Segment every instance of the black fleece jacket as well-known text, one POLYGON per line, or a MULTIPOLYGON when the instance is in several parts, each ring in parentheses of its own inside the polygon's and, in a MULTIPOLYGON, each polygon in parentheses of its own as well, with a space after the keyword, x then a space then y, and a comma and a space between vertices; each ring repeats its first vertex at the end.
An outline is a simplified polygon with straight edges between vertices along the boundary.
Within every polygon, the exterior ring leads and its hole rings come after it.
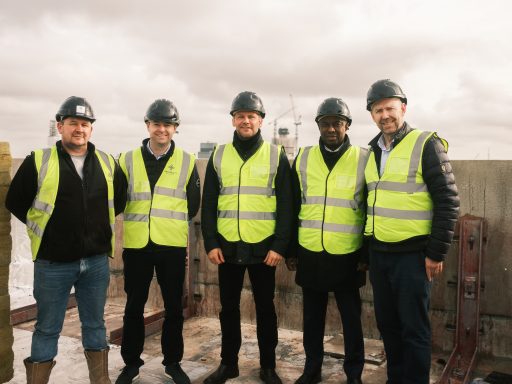
MULTIPOLYGON (((348 291, 356 289, 365 284, 366 276, 365 272, 357 271, 358 262, 362 259, 366 260, 368 256, 364 255, 367 250, 363 247, 352 253, 341 255, 337 255, 331 254, 324 250, 320 252, 311 251, 298 244, 298 216, 301 208, 302 200, 299 178, 296 168, 297 157, 292 165, 292 186, 294 205, 294 230, 288 253, 290 257, 298 257, 297 269, 295 280, 298 285, 305 288, 313 289, 317 291, 348 291)), ((320 138, 319 144, 323 159, 328 169, 332 170, 338 161, 349 148, 351 144, 348 136, 345 136, 344 141, 339 149, 335 152, 327 151, 320 138)))
MULTIPOLYGON (((290 176, 290 166, 284 150, 280 154, 275 182, 276 202, 276 227, 274 235, 258 243, 252 244, 241 241, 235 242, 229 242, 217 232, 217 210, 220 187, 217 173, 213 165, 213 153, 210 158, 206 170, 202 201, 201 224, 206 253, 215 248, 221 248, 226 262, 238 264, 252 264, 261 263, 270 249, 285 257, 291 234, 293 209, 290 176)), ((247 140, 241 140, 235 131, 233 138, 233 145, 242 160, 247 161, 260 147, 264 143, 260 131, 254 136, 247 140)))
MULTIPOLYGON (((37 257, 43 259, 59 262, 71 262, 87 257, 109 252, 111 248, 111 241, 112 232, 109 221, 107 190, 107 186, 101 166, 95 154, 95 147, 92 143, 88 143, 88 152, 85 159, 83 169, 83 180, 78 174, 69 154, 64 150, 60 140, 56 144, 59 161, 59 185, 54 210, 45 229, 37 257)), ((26 157, 13 179, 7 195, 5 204, 7 209, 22 222, 26 224, 26 216, 36 195, 38 187, 37 172, 35 165, 34 153, 26 157)), ((114 203, 116 215, 123 211, 126 200, 126 191, 121 182, 123 173, 117 164, 114 171, 114 203)))
MULTIPOLYGON (((421 251, 429 258, 436 261, 443 261, 451 244, 458 215, 460 202, 453 172, 445 147, 437 135, 433 135, 425 144, 422 157, 422 166, 423 178, 433 201, 433 214, 431 234, 426 236, 419 236, 395 243, 382 242, 371 236, 366 238, 370 248, 382 252, 400 252, 421 251)), ((376 166, 379 170, 382 151, 377 143, 382 133, 378 134, 369 144, 375 155, 376 166)), ((393 145, 396 146, 413 129, 406 121, 403 126, 395 135, 393 145)))

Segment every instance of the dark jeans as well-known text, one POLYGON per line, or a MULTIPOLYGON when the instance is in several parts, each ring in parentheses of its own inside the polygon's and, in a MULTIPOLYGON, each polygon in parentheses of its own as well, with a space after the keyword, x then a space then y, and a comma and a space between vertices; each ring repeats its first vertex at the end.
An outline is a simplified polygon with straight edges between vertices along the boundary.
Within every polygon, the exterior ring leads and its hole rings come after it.
POLYGON ((275 350, 278 341, 277 318, 274 305, 275 275, 275 267, 270 267, 264 264, 242 265, 223 263, 218 266, 221 308, 220 317, 222 336, 221 363, 227 365, 234 365, 238 363, 238 355, 241 345, 240 306, 241 293, 246 268, 249 274, 256 309, 257 331, 257 336, 260 354, 260 364, 262 368, 275 368, 275 350))
POLYGON ((431 283, 427 279, 425 267, 425 256, 420 252, 386 253, 371 250, 370 255, 370 279, 373 289, 374 303, 377 325, 383 339, 387 360, 388 384, 428 384, 431 359, 431 334, 430 323, 428 315, 431 283))
POLYGON ((124 269, 124 288, 127 295, 127 300, 125 309, 121 354, 126 365, 142 366, 145 362, 139 357, 143 351, 145 335, 144 328, 144 307, 148 297, 149 288, 155 271, 164 302, 165 316, 162 328, 161 345, 164 358, 162 364, 166 366, 182 360, 183 354, 183 338, 182 334, 183 322, 182 296, 185 271, 186 249, 169 251, 145 251, 125 249, 123 253, 124 269))
MULTIPOLYGON (((350 291, 334 291, 337 306, 340 313, 343 327, 345 358, 343 366, 347 378, 360 378, 363 370, 364 362, 364 345, 362 329, 360 317, 361 315, 361 301, 358 288, 350 291)), ((303 343, 306 355, 306 362, 303 372, 313 374, 320 370, 323 362, 324 348, 323 342, 325 327, 326 313, 328 301, 328 291, 316 291, 312 289, 303 287, 303 312, 304 326, 303 343)))

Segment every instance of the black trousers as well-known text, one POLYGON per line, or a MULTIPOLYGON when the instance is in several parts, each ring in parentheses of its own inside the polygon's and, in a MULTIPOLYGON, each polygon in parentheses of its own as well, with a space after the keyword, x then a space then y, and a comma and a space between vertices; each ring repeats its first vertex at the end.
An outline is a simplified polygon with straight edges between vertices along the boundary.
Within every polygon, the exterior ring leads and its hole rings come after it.
POLYGON ((374 303, 377 325, 383 339, 387 360, 387 366, 388 384, 428 384, 431 360, 431 334, 430 323, 428 315, 431 283, 427 279, 425 267, 425 256, 420 252, 386 253, 370 250, 370 279, 373 289, 374 303))
POLYGON ((241 345, 240 301, 245 272, 247 268, 251 283, 256 310, 257 336, 260 354, 260 367, 265 368, 275 368, 275 350, 278 341, 277 318, 274 305, 275 275, 276 268, 264 264, 242 265, 224 263, 219 265, 218 270, 221 306, 220 321, 222 334, 221 363, 227 365, 234 365, 238 363, 238 355, 241 345))
MULTIPOLYGON (((364 367, 364 345, 361 321, 361 302, 359 290, 357 288, 348 291, 344 290, 335 290, 334 294, 341 317, 343 329, 345 354, 345 358, 343 366, 347 378, 360 378, 364 367)), ((316 291, 310 288, 303 287, 303 316, 304 326, 303 343, 306 355, 306 360, 304 372, 312 374, 321 369, 323 361, 324 351, 323 341, 324 337, 326 314, 328 299, 328 291, 316 291)))
POLYGON ((166 366, 182 360, 184 347, 182 332, 184 320, 183 316, 182 299, 185 270, 186 248, 169 251, 145 251, 125 249, 123 253, 124 269, 124 288, 127 295, 127 299, 123 321, 123 330, 121 352, 122 357, 126 365, 142 366, 145 362, 139 357, 143 351, 145 337, 143 313, 151 282, 155 271, 164 302, 165 316, 162 328, 161 345, 164 358, 162 364, 166 366))

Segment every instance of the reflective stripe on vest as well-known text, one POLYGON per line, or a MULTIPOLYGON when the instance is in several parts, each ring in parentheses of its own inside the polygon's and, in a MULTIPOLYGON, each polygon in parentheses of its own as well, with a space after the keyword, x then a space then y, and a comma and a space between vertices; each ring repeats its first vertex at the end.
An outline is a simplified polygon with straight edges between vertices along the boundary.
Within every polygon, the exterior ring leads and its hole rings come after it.
MULTIPOLYGON (((27 213, 27 218, 26 222, 27 230, 31 243, 32 258, 35 260, 40 247, 45 228, 53 212, 58 190, 60 171, 59 160, 56 146, 53 147, 34 151, 34 156, 36 169, 38 176, 38 187, 36 195, 31 207, 27 213)), ((114 203, 113 172, 115 165, 113 158, 105 153, 96 149, 95 153, 104 175, 107 185, 107 196, 108 202, 109 222, 112 230, 111 247, 110 256, 113 256, 113 252, 115 248, 115 216, 114 203)))
POLYGON ((299 213, 299 244, 310 251, 319 252, 324 250, 332 254, 345 254, 354 252, 362 246, 362 237, 365 212, 364 207, 364 188, 365 184, 364 171, 368 155, 368 150, 353 146, 348 149, 329 172, 319 146, 301 148, 296 163, 296 170, 299 177, 302 197, 301 209, 299 213))
POLYGON ((147 245, 150 238, 156 244, 167 246, 187 247, 188 239, 188 212, 186 188, 193 171, 195 157, 178 148, 175 148, 156 184, 152 196, 150 185, 145 167, 141 148, 120 155, 120 165, 128 180, 128 198, 124 214, 124 227, 123 247, 139 249, 147 245))
MULTIPOLYGON (((367 220, 365 230, 365 235, 374 237, 380 241, 392 243, 402 241, 417 236, 428 235, 431 231, 433 202, 422 177, 422 157, 424 145, 435 133, 422 131, 415 129, 406 135, 390 153, 383 173, 380 177, 375 160, 375 154, 371 152, 365 172, 368 191, 368 203, 367 220)), ((446 148, 448 143, 441 139, 446 148)))
POLYGON ((218 202, 218 209, 217 230, 225 239, 232 242, 242 240, 248 243, 257 243, 274 234, 275 230, 276 208, 275 185, 275 178, 278 166, 281 147, 266 142, 247 160, 243 161, 232 144, 221 145, 216 148, 213 157, 213 164, 218 176, 220 187, 218 202))

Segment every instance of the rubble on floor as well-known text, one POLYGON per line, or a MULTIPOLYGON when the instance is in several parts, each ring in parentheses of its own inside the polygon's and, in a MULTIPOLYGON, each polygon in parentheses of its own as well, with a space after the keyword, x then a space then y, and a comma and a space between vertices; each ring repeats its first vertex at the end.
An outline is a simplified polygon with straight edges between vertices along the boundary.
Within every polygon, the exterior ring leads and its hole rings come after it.
MULTIPOLYGON (((202 383, 203 379, 218 366, 220 359, 221 332, 218 319, 195 317, 185 321, 184 328, 185 351, 182 367, 194 383, 202 383)), ((56 359, 57 363, 50 378, 50 384, 77 383, 89 383, 87 367, 78 333, 71 337, 71 330, 76 327, 76 308, 69 311, 59 343, 59 353, 56 359)), ((279 344, 276 351, 277 363, 277 371, 285 384, 292 384, 301 375, 305 357, 302 344, 302 332, 279 329, 279 344)), ((259 367, 259 355, 256 336, 256 327, 252 325, 242 324, 243 341, 239 357, 240 377, 228 381, 233 384, 238 383, 254 384, 262 382, 258 377, 259 367)), ((172 381, 164 376, 160 344, 160 333, 146 337, 144 356, 145 364, 141 369, 138 384, 161 383, 171 383, 172 381)), ((343 339, 341 335, 325 337, 325 355, 322 373, 323 383, 345 383, 346 379, 342 369, 343 339)), ((364 369, 363 380, 365 384, 381 384, 385 382, 386 366, 383 356, 383 347, 380 341, 367 339, 365 343, 367 362, 364 369)), ((29 355, 31 339, 30 327, 25 324, 24 329, 14 328, 15 371, 14 378, 10 383, 17 384, 25 383, 25 372, 22 360, 29 355)), ((120 347, 112 344, 109 356, 109 373, 113 383, 124 365, 120 355, 120 347)), ((434 383, 440 372, 440 368, 434 367, 431 383, 434 383)))

